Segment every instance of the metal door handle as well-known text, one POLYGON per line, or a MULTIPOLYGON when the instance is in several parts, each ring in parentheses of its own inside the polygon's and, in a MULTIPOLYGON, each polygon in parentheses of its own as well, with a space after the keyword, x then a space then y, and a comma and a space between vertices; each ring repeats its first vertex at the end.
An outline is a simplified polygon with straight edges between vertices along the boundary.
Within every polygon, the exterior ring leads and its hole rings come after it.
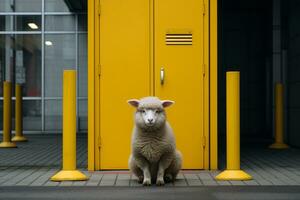
POLYGON ((160 70, 160 82, 162 86, 164 83, 164 77, 165 71, 164 73, 164 69, 163 66, 160 70))

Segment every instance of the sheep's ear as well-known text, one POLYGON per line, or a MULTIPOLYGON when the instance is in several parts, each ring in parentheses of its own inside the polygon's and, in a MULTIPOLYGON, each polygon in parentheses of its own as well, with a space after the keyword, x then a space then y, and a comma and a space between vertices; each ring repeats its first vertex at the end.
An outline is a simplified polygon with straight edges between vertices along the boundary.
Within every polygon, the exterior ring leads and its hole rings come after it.
POLYGON ((132 106, 137 108, 139 105, 139 100, 135 99, 131 99, 126 102, 131 105, 132 105, 132 106))
POLYGON ((166 107, 168 107, 175 103, 174 101, 168 100, 164 100, 160 102, 163 104, 161 105, 165 108, 166 107))

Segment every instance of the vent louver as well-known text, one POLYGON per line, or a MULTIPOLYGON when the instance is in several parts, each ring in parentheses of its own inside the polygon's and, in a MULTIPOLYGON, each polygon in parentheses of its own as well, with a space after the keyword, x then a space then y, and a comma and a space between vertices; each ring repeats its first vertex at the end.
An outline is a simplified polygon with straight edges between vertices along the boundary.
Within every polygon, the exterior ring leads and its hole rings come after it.
POLYGON ((191 33, 183 34, 177 34, 179 33, 173 34, 167 33, 166 36, 166 45, 192 45, 192 35, 191 33))

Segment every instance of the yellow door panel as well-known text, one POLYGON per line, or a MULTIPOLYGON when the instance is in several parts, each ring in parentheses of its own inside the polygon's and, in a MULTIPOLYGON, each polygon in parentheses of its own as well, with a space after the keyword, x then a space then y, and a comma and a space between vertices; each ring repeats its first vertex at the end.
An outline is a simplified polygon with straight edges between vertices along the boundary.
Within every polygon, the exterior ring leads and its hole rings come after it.
POLYGON ((203 47, 203 2, 198 0, 156 0, 154 8, 154 28, 155 32, 154 36, 155 78, 155 95, 163 99, 175 100, 175 103, 173 107, 168 108, 168 119, 174 130, 176 136, 177 148, 182 152, 184 161, 183 168, 188 169, 203 169, 203 163, 203 97, 203 47), (162 84, 162 77, 164 80, 162 84))
POLYGON ((125 102, 131 98, 139 98, 145 96, 154 95, 164 99, 175 100, 175 105, 167 110, 168 118, 175 132, 178 149, 183 153, 184 161, 183 169, 203 169, 203 125, 204 100, 203 68, 204 47, 203 40, 203 0, 100 0, 101 7, 100 24, 100 32, 95 36, 100 38, 100 51, 99 55, 100 59, 100 75, 96 75, 99 80, 99 101, 100 107, 97 112, 101 113, 94 123, 99 123, 100 131, 96 133, 96 154, 95 163, 100 163, 98 169, 126 169, 128 157, 130 153, 130 146, 131 132, 133 125, 133 109, 125 102), (162 75, 165 80, 162 82, 162 75))
POLYGON ((128 168, 127 163, 130 152, 130 144, 131 132, 133 124, 133 109, 127 104, 127 100, 133 98, 137 98, 150 95, 150 55, 149 32, 150 34, 149 17, 150 13, 149 9, 149 1, 143 0, 101 0, 100 33, 100 63, 101 67, 100 84, 100 118, 98 121, 100 124, 100 133, 100 137, 98 142, 100 154, 100 164, 100 169, 124 169, 128 168))

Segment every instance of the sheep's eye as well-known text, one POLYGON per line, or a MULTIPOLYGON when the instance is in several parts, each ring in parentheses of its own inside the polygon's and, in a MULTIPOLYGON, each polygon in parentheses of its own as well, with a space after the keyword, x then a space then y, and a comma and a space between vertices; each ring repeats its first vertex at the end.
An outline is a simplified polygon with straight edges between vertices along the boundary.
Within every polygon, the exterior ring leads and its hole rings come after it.
POLYGON ((161 110, 156 110, 157 115, 158 114, 162 112, 161 110))
POLYGON ((145 110, 141 110, 141 113, 145 113, 146 111, 145 110))

